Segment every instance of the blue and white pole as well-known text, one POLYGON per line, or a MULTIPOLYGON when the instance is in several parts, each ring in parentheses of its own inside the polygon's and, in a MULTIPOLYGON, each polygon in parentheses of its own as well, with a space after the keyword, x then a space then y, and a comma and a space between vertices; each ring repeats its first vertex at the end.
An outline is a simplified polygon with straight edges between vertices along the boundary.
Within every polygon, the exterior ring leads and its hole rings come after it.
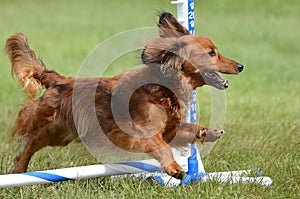
MULTIPOLYGON (((187 174, 190 175, 194 175, 198 173, 205 173, 204 167, 199 153, 195 145, 191 145, 191 155, 188 159, 188 170, 187 174)), ((195 19, 194 4, 194 0, 188 0, 188 8, 187 6, 188 12, 188 22, 187 27, 190 33, 194 35, 195 33, 195 19)), ((193 90, 192 95, 193 98, 190 102, 190 113, 189 122, 192 123, 197 123, 197 117, 196 90, 193 90)))
MULTIPOLYGON (((132 174, 143 175, 147 177, 152 176, 152 179, 156 179, 160 184, 168 186, 175 186, 183 183, 179 180, 166 175, 160 172, 162 172, 158 162, 154 163, 152 159, 140 161, 109 164, 93 165, 77 167, 32 172, 13 174, 0 175, 0 188, 16 187, 28 185, 44 184, 71 180, 93 178, 99 177, 132 174), (153 172, 157 172, 157 175, 153 175, 153 172)), ((214 180, 224 182, 239 183, 237 182, 248 183, 257 183, 266 186, 270 185, 273 181, 268 177, 240 177, 246 174, 251 171, 249 170, 247 171, 243 170, 241 171, 219 172, 213 173, 209 173, 202 178, 203 181, 214 180)), ((201 177, 199 173, 198 175, 199 179, 201 177)), ((188 180, 186 184, 192 181, 188 180)))
MULTIPOLYGON (((190 33, 194 35, 195 33, 195 19, 194 4, 194 0, 179 0, 178 1, 174 1, 170 2, 177 5, 177 17, 180 23, 188 29, 190 33)), ((191 145, 190 154, 190 155, 187 160, 187 172, 188 176, 191 176, 200 177, 205 175, 205 172, 203 164, 199 153, 195 145, 191 145)), ((196 95, 196 91, 195 89, 192 93, 192 100, 190 101, 190 105, 188 121, 187 122, 193 123, 197 123, 197 114, 196 95)), ((190 180, 192 179, 188 179, 186 180, 190 180)))
POLYGON ((24 173, 12 174, 0 175, 0 188, 17 187, 27 185, 44 184, 71 180, 92 178, 108 176, 120 175, 129 174, 143 173, 156 172, 154 171, 161 172, 161 169, 159 163, 154 161, 150 159, 150 160, 137 161, 133 162, 127 162, 111 164, 104 164, 84 166, 68 168, 49 170, 30 172, 24 173))

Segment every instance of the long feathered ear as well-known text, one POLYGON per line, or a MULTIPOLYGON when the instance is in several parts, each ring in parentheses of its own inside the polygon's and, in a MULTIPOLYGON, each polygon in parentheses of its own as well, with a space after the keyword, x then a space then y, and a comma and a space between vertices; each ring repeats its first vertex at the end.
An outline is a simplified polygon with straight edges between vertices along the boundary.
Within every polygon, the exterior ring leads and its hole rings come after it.
POLYGON ((159 31, 160 37, 166 38, 169 37, 179 37, 185 35, 190 35, 190 32, 182 25, 180 23, 171 13, 165 12, 163 12, 159 14, 159 23, 156 25, 159 27, 159 31))
POLYGON ((178 71, 182 69, 182 66, 186 59, 188 55, 188 53, 186 47, 186 43, 183 39, 175 38, 159 38, 157 39, 149 40, 142 53, 142 60, 144 64, 159 64, 162 69, 163 72, 165 73, 168 69, 172 69, 178 71))

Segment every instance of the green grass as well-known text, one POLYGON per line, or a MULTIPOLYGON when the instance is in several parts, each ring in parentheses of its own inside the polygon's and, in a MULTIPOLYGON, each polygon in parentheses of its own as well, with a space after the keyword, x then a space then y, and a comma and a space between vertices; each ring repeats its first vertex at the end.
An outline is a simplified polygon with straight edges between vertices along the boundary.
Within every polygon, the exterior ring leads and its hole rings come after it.
MULTIPOLYGON (((226 119, 224 127, 227 132, 210 153, 203 160, 207 171, 222 171, 262 167, 266 176, 273 178, 273 184, 267 188, 252 184, 227 184, 215 182, 198 183, 185 187, 175 187, 169 188, 151 185, 144 181, 130 178, 115 180, 104 178, 93 179, 44 185, 27 186, 19 188, 0 189, 0 198, 300 198, 300 137, 300 106, 299 55, 300 49, 299 40, 300 36, 299 21, 300 5, 298 0, 266 0, 262 1, 218 0, 204 1, 196 1, 196 33, 212 38, 224 55, 240 61, 247 67, 239 76, 222 75, 230 80, 230 88, 226 92, 226 119)), ((167 1, 141 1, 135 0, 122 3, 118 0, 102 1, 66 1, 34 1, 0 0, 0 48, 4 48, 6 39, 13 33, 22 32, 26 34, 33 49, 41 56, 48 67, 67 75, 76 75, 78 68, 91 49, 104 40, 117 33, 132 29, 153 26, 157 20, 155 14, 156 10, 164 9, 176 13, 176 8, 167 1)), ((16 82, 10 77, 10 65, 3 49, 0 53, 0 112, 0 174, 10 173, 13 166, 12 158, 19 149, 15 142, 11 140, 9 132, 22 102, 23 95, 16 82)), ((33 158, 29 166, 30 171, 93 164, 97 163, 79 143, 73 143, 66 148, 46 148, 38 152, 33 158)), ((201 109, 201 124, 209 125, 210 119, 210 96, 207 88, 198 89, 198 105, 201 109)), ((136 53, 131 53, 114 63, 115 67, 106 74, 114 75, 135 66, 140 62, 136 53)))

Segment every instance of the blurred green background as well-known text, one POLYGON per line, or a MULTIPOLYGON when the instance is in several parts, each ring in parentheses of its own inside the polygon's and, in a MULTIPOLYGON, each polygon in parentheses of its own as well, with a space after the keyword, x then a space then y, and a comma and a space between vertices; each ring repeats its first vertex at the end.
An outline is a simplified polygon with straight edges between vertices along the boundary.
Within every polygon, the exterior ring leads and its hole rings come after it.
MULTIPOLYGON (((226 133, 213 149, 210 154, 203 159, 207 171, 223 171, 261 167, 266 175, 271 177, 274 182, 270 187, 263 187, 253 184, 249 185, 237 184, 233 185, 214 182, 194 184, 190 186, 169 188, 151 185, 142 180, 129 178, 118 180, 102 178, 59 183, 48 185, 41 185, 4 189, 0 190, 0 198, 142 198, 264 198, 300 198, 300 137, 300 93, 299 69, 300 35, 300 4, 298 0, 254 0, 250 1, 230 0, 195 0, 195 14, 196 34, 208 36, 215 42, 222 54, 236 60, 245 65, 245 70, 238 76, 221 75, 229 81, 229 88, 226 92, 226 118, 224 126, 226 133)), ((79 67, 90 51, 101 42, 115 34, 135 28, 153 27, 157 22, 156 11, 165 10, 176 14, 176 7, 166 0, 139 1, 95 0, 82 1, 76 0, 59 0, 46 1, 30 0, 26 1, 16 0, 0 0, 0 48, 4 49, 6 39, 14 33, 23 32, 28 38, 30 45, 42 59, 48 67, 68 76, 75 76, 79 67)), ((0 156, 1 160, 0 173, 9 173, 13 167, 12 158, 20 150, 15 142, 11 138, 9 132, 23 101, 23 94, 17 83, 10 75, 10 64, 3 49, 0 53, 0 112, 0 156)), ((93 164, 98 162, 88 154, 80 144, 73 143, 66 148, 45 148, 35 155, 29 165, 29 171, 93 164)), ((205 87, 197 90, 199 121, 202 125, 208 125, 211 117, 210 95, 208 89, 205 87)), ((133 52, 117 60, 106 74, 114 75, 132 68, 140 63, 138 52, 133 52)))

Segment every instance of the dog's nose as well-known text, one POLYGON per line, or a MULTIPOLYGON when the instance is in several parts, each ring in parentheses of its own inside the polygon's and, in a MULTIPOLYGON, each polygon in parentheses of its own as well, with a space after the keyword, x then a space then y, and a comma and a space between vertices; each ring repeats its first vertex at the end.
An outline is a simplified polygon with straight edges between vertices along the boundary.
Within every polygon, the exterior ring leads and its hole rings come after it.
POLYGON ((241 64, 237 63, 237 67, 239 72, 242 72, 244 68, 245 67, 241 64))

